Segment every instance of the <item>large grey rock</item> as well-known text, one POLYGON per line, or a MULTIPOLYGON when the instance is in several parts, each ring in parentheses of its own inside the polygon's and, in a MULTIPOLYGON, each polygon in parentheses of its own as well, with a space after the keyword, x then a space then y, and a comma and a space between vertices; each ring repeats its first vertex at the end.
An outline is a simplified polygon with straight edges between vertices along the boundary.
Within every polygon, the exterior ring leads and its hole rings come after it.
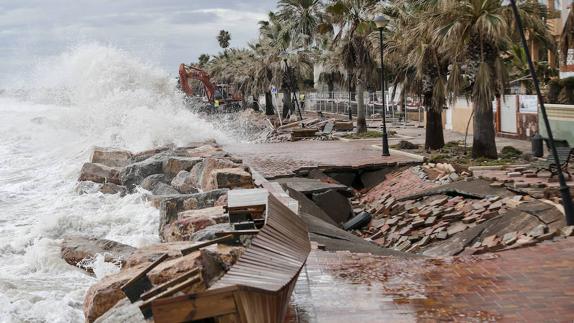
POLYGON ((159 183, 153 188, 152 192, 154 195, 158 195, 162 196, 167 195, 179 194, 180 192, 173 187, 167 184, 163 183, 159 183))
POLYGON ((189 210, 213 207, 220 197, 228 193, 226 188, 221 190, 215 190, 203 193, 189 194, 184 194, 171 196, 167 196, 160 201, 160 217, 159 232, 161 236, 166 225, 178 219, 178 213, 182 211, 189 210))
POLYGON ((100 164, 105 165, 111 167, 124 167, 129 164, 132 154, 131 152, 119 149, 109 148, 95 147, 91 157, 91 162, 100 164))
POLYGON ((115 168, 110 167, 105 165, 93 163, 85 163, 82 167, 78 181, 90 181, 98 183, 106 183, 108 182, 116 184, 120 184, 120 175, 119 171, 115 168))
POLYGON ((160 183, 163 183, 168 184, 170 181, 168 177, 164 174, 156 174, 146 177, 142 182, 140 186, 146 190, 151 191, 160 183))
POLYGON ((212 190, 217 189, 216 175, 215 171, 219 169, 234 168, 244 167, 243 166, 232 161, 227 159, 213 158, 206 158, 202 162, 195 165, 190 172, 195 182, 195 187, 196 187, 204 191, 208 191, 212 190))
POLYGON ((344 195, 337 191, 333 190, 331 190, 321 193, 313 194, 313 200, 331 219, 337 223, 343 223, 349 220, 353 213, 353 209, 351 204, 349 200, 344 195))
POLYGON ((165 225, 163 230, 160 234, 160 238, 164 241, 170 242, 177 241, 187 241, 191 240, 193 234, 198 231, 214 225, 229 222, 229 218, 225 213, 225 209, 221 206, 208 208, 184 211, 178 214, 178 219, 165 225))
POLYGON ((197 193, 198 189, 196 188, 197 182, 192 174, 186 170, 182 170, 175 176, 171 182, 171 186, 172 186, 178 191, 183 194, 188 194, 197 193))
POLYGON ((165 153, 169 153, 173 148, 173 146, 162 146, 164 147, 160 147, 148 150, 133 154, 133 155, 130 159, 130 164, 132 163, 136 163, 141 162, 154 156, 164 153, 164 155, 166 155, 165 153))
POLYGON ((163 166, 163 173, 167 175, 170 178, 172 178, 182 171, 189 171, 197 164, 202 161, 202 158, 196 157, 169 157, 164 161, 163 166))
POLYGON ((253 179, 251 173, 242 168, 226 168, 222 169, 218 169, 213 172, 213 176, 215 179, 215 188, 220 189, 224 188, 235 189, 240 188, 247 189, 254 188, 254 184, 253 179))
POLYGON ((119 175, 120 180, 122 185, 126 186, 129 190, 133 190, 136 186, 141 184, 145 178, 149 176, 154 174, 158 174, 162 173, 163 169, 163 163, 166 157, 162 155, 158 155, 153 157, 137 163, 131 164, 122 169, 119 175))
POLYGON ((69 264, 75 266, 83 260, 89 258, 93 259, 98 254, 105 255, 105 262, 112 262, 124 264, 127 258, 131 256, 135 252, 136 248, 117 242, 105 239, 99 239, 91 237, 68 237, 64 239, 61 245, 61 257, 69 264))

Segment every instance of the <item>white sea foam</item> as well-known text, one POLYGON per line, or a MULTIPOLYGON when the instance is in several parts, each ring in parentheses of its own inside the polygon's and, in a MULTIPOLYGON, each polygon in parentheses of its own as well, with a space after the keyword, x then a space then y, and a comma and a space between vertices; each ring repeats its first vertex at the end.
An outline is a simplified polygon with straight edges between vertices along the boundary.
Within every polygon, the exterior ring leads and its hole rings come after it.
MULTIPOLYGON (((181 94, 175 90, 175 81, 165 72, 113 47, 89 44, 77 47, 59 56, 40 63, 35 69, 25 91, 8 91, 0 96, 0 203, 0 315, 0 322, 83 322, 82 301, 87 288, 97 280, 64 262, 60 257, 59 243, 63 237, 70 235, 88 235, 110 239, 138 247, 157 242, 158 211, 144 203, 138 194, 122 197, 112 195, 92 194, 77 195, 74 191, 79 170, 94 146, 113 146, 137 151, 168 143, 183 145, 189 142, 213 138, 221 142, 229 140, 227 136, 199 118, 182 104, 181 94)), ((104 262, 102 255, 90 263, 98 278, 117 269, 114 265, 104 262)))

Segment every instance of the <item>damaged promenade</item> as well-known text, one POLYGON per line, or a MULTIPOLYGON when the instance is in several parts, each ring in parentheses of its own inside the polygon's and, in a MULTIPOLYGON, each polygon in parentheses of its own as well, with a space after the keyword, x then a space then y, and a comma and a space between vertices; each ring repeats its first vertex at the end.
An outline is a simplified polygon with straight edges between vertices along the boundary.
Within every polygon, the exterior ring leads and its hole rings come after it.
MULTIPOLYGON (((158 209, 160 243, 138 249, 112 241, 86 237, 70 237, 62 243, 62 258, 93 276, 89 261, 105 254, 105 261, 121 266, 121 270, 98 281, 86 294, 83 309, 88 322, 138 322, 166 317, 155 311, 154 302, 168 304, 166 300, 209 292, 218 286, 257 242, 252 243, 264 230, 271 211, 269 203, 275 199, 304 223, 310 249, 303 254, 300 271, 292 273, 294 288, 283 317, 289 322, 409 321, 430 320, 479 321, 548 321, 574 318, 574 310, 567 298, 574 294, 573 281, 566 272, 574 263, 567 254, 574 249, 573 228, 565 225, 555 184, 543 176, 535 177, 522 165, 495 168, 463 168, 446 163, 430 163, 411 152, 393 150, 391 157, 380 158, 380 149, 373 140, 330 140, 220 146, 214 142, 195 143, 185 147, 164 147, 140 153, 98 148, 82 169, 78 186, 78 194, 129 194, 143 190, 147 203, 158 209), (133 299, 130 285, 145 276, 149 285, 133 299)), ((278 275, 273 267, 257 269, 261 282, 278 275)), ((289 263, 291 258, 273 258, 278 268, 289 263)), ((225 323, 231 316, 227 315, 210 317, 225 323)), ((278 239, 276 248, 288 250, 278 239)), ((193 312, 200 306, 195 304, 186 309, 193 312)))

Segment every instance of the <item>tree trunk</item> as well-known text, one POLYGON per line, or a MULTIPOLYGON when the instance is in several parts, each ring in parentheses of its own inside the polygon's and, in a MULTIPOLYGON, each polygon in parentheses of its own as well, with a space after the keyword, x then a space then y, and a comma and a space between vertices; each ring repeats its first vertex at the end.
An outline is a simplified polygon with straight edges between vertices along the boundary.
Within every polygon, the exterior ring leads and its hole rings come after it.
POLYGON ((357 78, 357 88, 356 86, 357 92, 357 133, 367 133, 366 114, 366 107, 364 103, 364 92, 363 81, 357 78))
POLYGON ((272 95, 271 91, 267 91, 266 93, 265 91, 265 109, 266 115, 270 116, 275 114, 272 100, 272 95))
POLYGON ((293 104, 290 90, 284 88, 283 93, 283 105, 282 118, 284 119, 288 117, 289 112, 292 112, 293 108, 293 104))
POLYGON ((426 113, 426 128, 425 145, 425 149, 430 150, 436 150, 442 148, 444 145, 444 139, 442 123, 442 109, 437 109, 433 108, 432 103, 432 94, 426 94, 424 97, 424 105, 426 113))
POLYGON ((327 82, 328 90, 329 94, 328 95, 329 99, 334 99, 334 82, 330 80, 327 82))
POLYGON ((497 158, 497 150, 495 140, 494 117, 492 103, 492 101, 482 102, 478 99, 473 100, 475 113, 473 123, 473 137, 472 158, 479 158, 481 157, 495 159, 497 158))

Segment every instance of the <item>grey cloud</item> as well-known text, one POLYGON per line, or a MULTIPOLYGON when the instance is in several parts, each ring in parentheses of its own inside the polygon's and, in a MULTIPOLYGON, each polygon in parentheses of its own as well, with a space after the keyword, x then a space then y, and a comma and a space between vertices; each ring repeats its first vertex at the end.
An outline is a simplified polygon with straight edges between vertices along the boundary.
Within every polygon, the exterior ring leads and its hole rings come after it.
POLYGON ((215 54, 221 50, 215 38, 220 29, 230 30, 232 37, 232 47, 240 47, 257 37, 257 21, 276 7, 276 0, 240 0, 236 1, 216 0, 62 0, 0 0, 0 79, 15 73, 19 73, 44 57, 59 53, 79 42, 95 41, 113 45, 145 56, 149 47, 162 48, 163 53, 157 63, 169 71, 174 70, 179 63, 195 60, 202 53, 215 54))

